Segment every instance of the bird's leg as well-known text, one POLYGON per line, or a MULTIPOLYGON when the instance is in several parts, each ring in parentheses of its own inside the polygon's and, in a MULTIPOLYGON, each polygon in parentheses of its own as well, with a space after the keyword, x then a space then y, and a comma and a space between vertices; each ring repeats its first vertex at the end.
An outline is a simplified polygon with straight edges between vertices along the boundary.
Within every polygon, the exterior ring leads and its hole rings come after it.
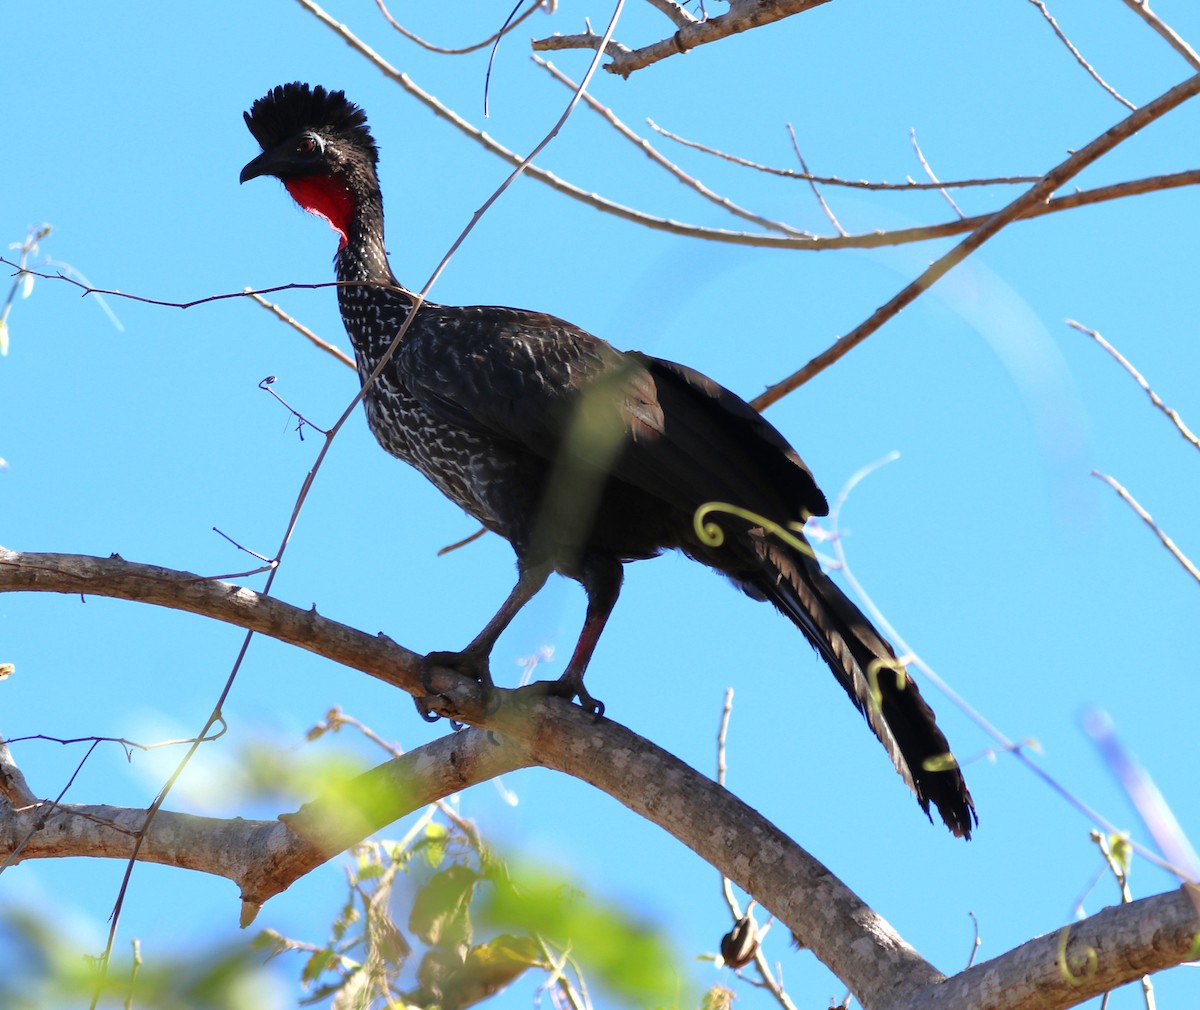
POLYGON ((521 565, 518 581, 500 608, 468 646, 459 652, 430 652, 421 661, 421 681, 427 691, 431 691, 430 677, 433 667, 446 667, 457 670, 471 677, 490 689, 493 685, 489 667, 489 658, 496 641, 524 605, 543 587, 551 569, 546 565, 521 565))
POLYGON ((623 577, 623 565, 619 562, 608 558, 601 560, 591 560, 586 566, 580 580, 589 596, 584 624, 567 668, 557 681, 541 682, 530 687, 542 693, 552 694, 570 699, 578 698, 580 705, 598 718, 603 716, 606 706, 589 694, 583 684, 584 675, 600 636, 617 601, 623 577))

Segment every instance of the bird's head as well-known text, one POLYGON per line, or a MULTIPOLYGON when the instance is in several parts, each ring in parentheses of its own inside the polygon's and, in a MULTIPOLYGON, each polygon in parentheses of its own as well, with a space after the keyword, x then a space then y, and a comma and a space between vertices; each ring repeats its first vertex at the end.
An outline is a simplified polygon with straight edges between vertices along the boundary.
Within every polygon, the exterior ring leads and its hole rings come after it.
POLYGON ((341 236, 341 246, 346 243, 350 220, 363 197, 378 193, 376 170, 379 149, 369 131, 364 111, 346 99, 343 91, 328 91, 322 87, 298 82, 277 86, 255 102, 244 115, 245 123, 263 151, 241 170, 240 183, 261 176, 279 177, 295 200, 307 211, 326 219, 341 236))

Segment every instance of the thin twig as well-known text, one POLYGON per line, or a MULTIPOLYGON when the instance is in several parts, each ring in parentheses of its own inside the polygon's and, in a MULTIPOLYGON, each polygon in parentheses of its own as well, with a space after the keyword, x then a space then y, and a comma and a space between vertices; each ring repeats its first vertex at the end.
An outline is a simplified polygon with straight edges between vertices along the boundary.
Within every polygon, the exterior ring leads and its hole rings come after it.
MULTIPOLYGON (((986 213, 964 219, 886 231, 874 231, 846 236, 786 236, 708 228, 643 213, 586 192, 534 166, 530 166, 526 173, 565 195, 597 210, 644 227, 670 234, 740 246, 784 250, 813 251, 840 249, 873 249, 952 237, 970 232, 993 215, 986 213)), ((1022 216, 1027 219, 1124 198, 1200 184, 1200 168, 1142 178, 1054 197, 1029 209, 1022 216)), ((144 298, 102 288, 92 288, 64 275, 25 270, 37 277, 66 281, 80 287, 84 294, 105 294, 152 304, 184 309, 221 299, 247 297, 245 290, 182 302, 144 298)), ((292 289, 303 290, 341 286, 359 286, 373 282, 292 283, 257 290, 261 295, 292 289)), ((511 153, 481 132, 477 138, 484 147, 506 160, 511 153)), ((0 256, 0 263, 17 268, 17 263, 0 256)), ((468 136, 474 128, 467 125, 468 136)))
MULTIPOLYGON (((1102 832, 1094 831, 1090 834, 1093 841, 1097 844, 1108 867, 1117 882, 1121 897, 1122 904, 1129 904, 1134 900, 1128 882, 1128 872, 1122 861, 1109 844, 1107 837, 1102 832)), ((1155 1010, 1154 988, 1149 975, 1143 975, 1140 980, 1144 999, 1147 1010, 1155 1010)), ((1101 1010, 1107 1002, 1108 993, 1105 992, 1101 1010)))
POLYGON ((468 536, 448 545, 444 546, 438 550, 436 556, 440 557, 466 546, 483 536, 488 532, 485 527, 481 527, 468 536))
MULTIPOLYGON (((576 91, 558 121, 536 146, 520 161, 508 177, 475 213, 466 227, 450 248, 432 273, 423 290, 427 291, 431 288, 459 247, 485 213, 516 179, 530 168, 534 159, 557 135, 581 100, 602 58, 598 50, 576 91)), ((624 6, 624 0, 616 0, 614 12, 602 39, 606 44, 611 38, 624 6)), ((298 0, 304 7, 316 7, 310 0, 298 0)))
POLYGON ((809 177, 809 184, 813 193, 822 209, 835 228, 839 235, 843 237, 847 236, 847 232, 843 229, 836 217, 819 191, 817 183, 812 179, 798 143, 792 124, 788 122, 787 129, 794 152, 804 174, 809 177))
POLYGON ((483 41, 460 48, 441 47, 428 42, 404 27, 396 21, 382 0, 375 0, 379 10, 392 27, 406 38, 423 48, 431 52, 448 55, 464 55, 484 48, 496 42, 505 35, 509 33, 545 4, 543 0, 533 0, 529 8, 506 25, 483 41))
MULTIPOLYGON (((568 105, 567 110, 547 135, 475 214, 438 265, 420 293, 404 292, 412 299, 412 307, 388 349, 339 418, 326 434, 324 442, 298 493, 271 569, 264 584, 263 593, 268 595, 280 568, 280 563, 297 525, 299 516, 318 473, 338 433, 386 366, 415 318, 428 293, 456 251, 485 212, 558 132, 580 98, 577 94, 568 105)), ((105 950, 100 960, 100 978, 107 972, 129 882, 151 823, 211 727, 222 718, 221 711, 241 667, 255 631, 247 631, 215 705, 197 739, 188 749, 148 809, 145 821, 135 840, 122 880, 111 917, 111 924, 105 950)), ((618 0, 608 31, 610 36, 623 8, 624 0, 618 0)), ((327 15, 308 0, 298 0, 302 5, 327 20, 327 15)), ((582 86, 586 86, 601 58, 597 53, 582 86)), ((93 995, 91 1006, 94 1010, 101 993, 99 984, 93 995)))
MULTIPOLYGON (((899 454, 893 453, 878 462, 863 468, 852 476, 832 503, 828 519, 829 537, 833 544, 837 567, 866 614, 903 657, 904 664, 917 670, 1004 751, 1009 754, 1062 799, 1094 824, 1111 834, 1120 833, 1113 823, 1079 798, 1032 759, 1027 744, 1011 740, 947 683, 906 641, 867 593, 848 563, 840 530, 840 515, 851 491, 861 480, 881 466, 894 460, 899 454)), ((1130 846, 1149 862, 1186 882, 1190 879, 1188 872, 1147 847, 1131 839, 1130 846)))
MULTIPOLYGON (((784 1010, 796 1010, 795 1005, 784 989, 781 980, 775 977, 763 951, 761 942, 769 930, 771 922, 757 931, 754 953, 754 962, 761 980, 757 985, 769 991, 784 1010)), ((724 785, 727 767, 726 748, 728 729, 732 710, 733 688, 726 688, 717 739, 717 767, 716 780, 719 785, 724 785)), ((756 903, 752 898, 744 912, 734 893, 732 881, 722 873, 721 878, 722 896, 735 923, 745 916, 750 916, 756 903)))
POLYGON ((1200 92, 1200 73, 1172 88, 1101 134, 1044 175, 1040 181, 1000 211, 989 217, 956 246, 936 261, 867 319, 799 370, 772 386, 751 402, 755 408, 761 410, 804 383, 842 357, 910 304, 954 267, 1014 220, 1026 215, 1070 179, 1134 134, 1200 92))
POLYGON ((950 195, 945 186, 940 183, 924 155, 915 135, 915 129, 910 129, 910 137, 913 148, 923 169, 932 183, 937 186, 941 194, 960 219, 965 218, 964 214, 950 195))
POLYGON ((1107 483, 1133 510, 1155 534, 1167 550, 1196 581, 1200 584, 1200 571, 1172 540, 1155 522, 1151 516, 1139 502, 1114 478, 1097 470, 1091 470, 1092 475, 1107 483))
POLYGON ((288 325, 295 329, 318 348, 333 356, 352 369, 356 367, 353 359, 334 345, 327 342, 287 313, 278 305, 269 301, 256 292, 248 288, 243 292, 288 325))
MULTIPOLYGON (((649 158, 699 194, 730 213, 766 228, 795 236, 812 237, 811 233, 797 229, 785 223, 765 218, 750 211, 717 194, 698 180, 685 172, 655 149, 645 138, 641 137, 616 116, 612 110, 598 101, 585 91, 582 99, 619 133, 636 146, 649 158)), ((573 90, 577 88, 575 82, 553 65, 535 54, 531 57, 536 64, 546 70, 557 80, 573 90)))
POLYGON ((978 952, 981 946, 981 942, 978 918, 974 912, 968 912, 973 924, 974 934, 971 952, 965 967, 969 968, 973 965, 978 952))
MULTIPOLYGON (((61 790, 54 800, 46 801, 44 805, 47 816, 57 808, 88 760, 102 741, 98 739, 93 741, 61 790)), ((14 845, 3 863, 0 863, 0 873, 18 861, 21 853, 36 833, 43 828, 44 818, 39 818, 38 822, 14 845)))
POLYGON ((1071 42, 1062 30, 1042 0, 1029 0, 1029 2, 1039 9, 1041 13, 1059 39, 1067 48, 1076 60, 1099 85, 1114 98, 1131 110, 1137 108, 1134 104, 1122 96, 1104 80, 1071 42))
POLYGON ((655 132, 682 145, 753 170, 782 177, 807 181, 814 181, 820 184, 870 190, 920 191, 937 189, 1022 184, 1038 182, 1039 176, 1014 176, 931 183, 920 183, 908 178, 904 183, 873 182, 862 180, 849 180, 834 176, 819 176, 795 170, 764 165, 679 136, 648 119, 647 123, 655 132))
POLYGON ((1147 394, 1153 404, 1169 418, 1182 436, 1195 448, 1200 449, 1200 439, 1191 431, 1177 411, 1167 406, 1150 386, 1147 381, 1137 369, 1110 343, 1098 332, 1084 326, 1076 321, 1068 319, 1067 324, 1090 337, 1114 358, 1134 379, 1147 394))
POLYGON ((1151 10, 1148 0, 1124 0, 1125 4, 1145 21, 1179 53, 1184 57, 1194 69, 1200 71, 1200 55, 1156 14, 1151 10))

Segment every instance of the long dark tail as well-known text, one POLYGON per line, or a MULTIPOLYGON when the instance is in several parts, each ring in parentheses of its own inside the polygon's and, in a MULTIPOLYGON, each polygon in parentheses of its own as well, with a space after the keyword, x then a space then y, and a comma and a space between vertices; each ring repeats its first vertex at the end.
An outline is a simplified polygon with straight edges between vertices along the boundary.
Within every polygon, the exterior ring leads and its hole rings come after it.
POLYGON ((798 626, 827 663, 888 752, 897 770, 915 793, 927 817, 931 801, 954 836, 969 838, 977 817, 967 785, 930 708, 890 646, 857 607, 821 569, 814 556, 754 531, 740 539, 741 553, 750 564, 731 576, 751 595, 769 600, 798 626))

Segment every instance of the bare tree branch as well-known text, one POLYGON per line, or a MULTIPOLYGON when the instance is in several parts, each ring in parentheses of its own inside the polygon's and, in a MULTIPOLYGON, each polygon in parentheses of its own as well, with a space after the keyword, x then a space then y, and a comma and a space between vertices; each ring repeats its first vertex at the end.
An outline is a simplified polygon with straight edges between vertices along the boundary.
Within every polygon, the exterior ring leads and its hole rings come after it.
POLYGON ((422 48, 429 51, 445 55, 463 55, 480 50, 494 43, 502 37, 510 33, 536 11, 544 6, 544 0, 534 0, 526 10, 507 23, 504 27, 480 42, 457 48, 441 47, 427 41, 405 28, 395 20, 383 0, 376 0, 376 4, 386 21, 399 33, 422 48))
POLYGON ((1148 0, 1123 0, 1127 7, 1134 11, 1176 50, 1195 69, 1200 71, 1200 55, 1156 14, 1151 10, 1148 0))
MULTIPOLYGON (((562 699, 536 697, 530 705, 517 692, 503 691, 496 711, 479 685, 460 675, 435 670, 430 706, 481 729, 467 732, 474 747, 487 748, 490 730, 506 750, 493 761, 473 765, 491 775, 533 762, 591 783, 678 838, 766 906, 870 1005, 882 1006, 894 991, 915 991, 941 978, 893 929, 825 868, 759 814, 684 763, 609 719, 598 720, 562 699)), ((46 554, 21 554, 0 548, 0 592, 31 591, 97 595, 148 603, 208 616, 306 649, 422 696, 417 656, 382 636, 374 637, 253 591, 186 573, 109 558, 46 554)), ((285 845, 280 860, 305 872, 354 840, 400 816, 393 805, 355 820, 339 810, 328 826, 320 805, 312 805, 288 822, 304 836, 285 845)), ((256 877, 246 867, 239 878, 247 902, 253 906, 270 896, 265 881, 282 882, 288 874, 271 867, 256 877)), ((123 818, 103 841, 126 859, 145 812, 123 818), (125 836, 122 849, 111 832, 125 836)), ((444 755, 428 764, 439 783, 453 777, 451 793, 471 784, 454 773, 455 761, 444 755)), ((387 782, 397 764, 390 762, 354 781, 363 782, 377 773, 387 782)), ((370 782, 360 790, 345 790, 348 796, 374 797, 380 786, 370 782)), ((421 806, 440 787, 413 784, 421 806)), ((163 831, 156 822, 148 830, 143 847, 163 831)), ((173 848, 162 861, 185 859, 173 848)), ((4 829, 1 839, 21 837, 4 829)))
POLYGON ((814 182, 826 185, 881 191, 923 191, 953 188, 1036 183, 1041 176, 1015 176, 921 183, 909 178, 904 183, 873 182, 865 180, 850 180, 834 176, 822 176, 794 170, 765 165, 720 150, 683 137, 665 129, 649 118, 646 123, 657 133, 684 146, 753 170, 782 177, 814 182))
POLYGON ((1146 126, 1200 92, 1200 73, 1176 86, 1122 120, 1073 154, 1049 172, 1036 184, 1002 210, 988 218, 948 253, 943 256, 857 327, 792 375, 770 387, 750 403, 761 410, 801 385, 839 359, 877 330, 958 264, 1007 225, 1045 202, 1053 192, 1086 167, 1146 126))
MULTIPOLYGON (((613 59, 603 69, 626 78, 632 73, 667 58, 757 27, 776 22, 819 6, 828 0, 729 0, 730 9, 726 14, 704 20, 693 20, 685 23, 680 19, 673 19, 679 27, 673 35, 653 44, 634 50, 624 47, 609 47, 605 53, 613 59)), ((584 34, 568 36, 557 35, 532 42, 533 49, 544 51, 555 49, 596 49, 600 44, 600 37, 590 30, 584 34)), ((656 2, 655 7, 664 8, 656 2)))
POLYGON ((38 799, 29 787, 22 772, 15 762, 8 745, 4 740, 0 738, 0 797, 11 806, 19 808, 37 803, 38 799))
POLYGON ((1101 472, 1093 470, 1092 475, 1108 484, 1131 508, 1154 533, 1166 549, 1193 578, 1200 584, 1200 569, 1177 547, 1172 538, 1163 531, 1144 507, 1129 493, 1127 489, 1114 478, 1101 472))
POLYGON ((910 129, 910 139, 920 164, 933 185, 937 186, 940 193, 960 219, 965 218, 964 214, 950 195, 945 185, 940 182, 926 158, 916 138, 915 129, 910 129))
MULTIPOLYGON (((1192 958, 1200 917, 1186 889, 1110 909, 946 980, 836 877, 758 813, 687 765, 610 719, 597 719, 561 700, 504 691, 495 711, 477 683, 435 670, 433 705, 479 727, 446 737, 358 776, 333 800, 320 800, 275 821, 225 821, 160 811, 146 835, 139 858, 222 874, 242 887, 244 921, 251 919, 262 902, 348 845, 426 802, 514 768, 537 764, 589 782, 672 834, 766 907, 847 984, 868 1010, 936 1010, 997 1005, 994 997, 1003 994, 1005 1010, 1059 1010, 1119 984, 1192 958)), ((417 656, 382 636, 374 637, 248 590, 186 573, 123 561, 67 555, 21 554, 0 548, 0 591, 78 592, 146 602, 220 619, 295 644, 418 694, 417 656)), ((0 853, 33 829, 21 858, 88 854, 127 858, 146 811, 79 805, 11 810, 0 802, 0 853)))
POLYGON ((694 23, 699 20, 674 0, 646 0, 650 4, 665 15, 678 27, 694 23))
POLYGON ((351 357, 334 345, 326 341, 287 313, 278 305, 269 301, 256 292, 250 289, 246 289, 245 293, 254 301, 301 334, 320 350, 324 351, 351 368, 355 368, 355 362, 351 357))
MULTIPOLYGON (((619 119, 611 110, 585 91, 582 99, 623 137, 635 145, 650 159, 699 194, 730 213, 765 228, 786 234, 812 238, 811 233, 799 230, 785 223, 765 218, 741 207, 711 190, 697 179, 689 175, 662 155, 644 138, 640 136, 619 119)), ((535 55, 531 59, 561 83, 573 90, 578 85, 551 63, 535 55)))
POLYGON ((890 1005, 890 1010, 955 1010, 1002 1007, 1006 1010, 1054 1010, 1074 1006, 1142 976, 1195 957, 1198 921, 1196 885, 1186 884, 1176 890, 1104 910, 1088 918, 1032 940, 996 958, 981 963, 924 992, 916 999, 902 999, 890 1005))
POLYGON ((795 133, 791 123, 788 123, 787 129, 794 153, 801 167, 802 173, 807 176, 811 191, 825 214, 834 227, 840 237, 846 237, 848 233, 843 229, 833 212, 821 194, 817 184, 809 172, 807 164, 799 147, 795 133))
POLYGON ((1097 331, 1090 329, 1075 321, 1067 319, 1068 325, 1090 337, 1106 351, 1129 373, 1150 399, 1154 406, 1168 417, 1182 437, 1195 448, 1200 449, 1200 439, 1191 430, 1177 411, 1165 404, 1141 373, 1109 342, 1097 331))
POLYGON ((1125 98, 1106 82, 1082 55, 1061 29, 1056 20, 1050 12, 1043 0, 1029 0, 1030 3, 1037 7, 1056 35, 1076 60, 1095 81, 1111 96, 1131 110, 1137 108, 1134 104, 1125 98))

